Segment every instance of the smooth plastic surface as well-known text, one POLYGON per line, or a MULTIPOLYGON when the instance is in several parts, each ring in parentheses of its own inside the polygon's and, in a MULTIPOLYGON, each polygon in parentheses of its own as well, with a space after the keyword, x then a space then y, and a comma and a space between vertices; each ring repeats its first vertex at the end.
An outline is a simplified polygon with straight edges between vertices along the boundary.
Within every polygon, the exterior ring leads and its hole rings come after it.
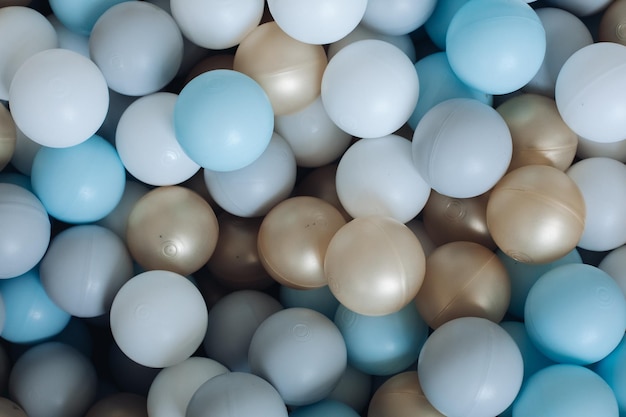
POLYGON ((378 32, 389 35, 402 35, 411 33, 423 25, 433 12, 437 2, 436 0, 431 0, 416 2, 409 0, 368 0, 366 9, 362 20, 362 24, 378 32))
POLYGON ((504 321, 498 324, 514 339, 523 357, 524 366, 523 381, 527 381, 530 377, 540 370, 546 367, 554 364, 554 362, 538 350, 529 336, 525 326, 523 322, 515 321, 504 321))
POLYGON ((138 181, 132 180, 127 180, 124 188, 124 192, 120 201, 112 211, 106 216, 97 222, 96 224, 107 228, 115 233, 126 243, 126 231, 128 223, 128 219, 131 211, 135 203, 149 191, 148 186, 138 181))
POLYGON ((611 251, 602 259, 598 265, 599 268, 610 275, 617 283, 626 296, 626 244, 625 246, 621 246, 611 251))
POLYGON ((433 407, 425 396, 421 388, 417 372, 413 370, 396 374, 384 382, 374 393, 369 404, 368 411, 368 417, 402 417, 414 415, 421 417, 443 417, 443 415, 433 407))
POLYGON ((623 337, 618 346, 606 357, 600 361, 592 365, 591 369, 603 378, 611 388, 616 397, 620 414, 626 413, 626 372, 624 372, 626 364, 626 339, 623 337))
POLYGON ((279 299, 282 305, 286 308, 298 307, 309 308, 323 314, 332 320, 334 319, 336 311, 339 305, 339 301, 334 296, 327 285, 318 288, 302 289, 298 289, 283 285, 279 287, 279 299))
POLYGON ((414 63, 416 59, 416 53, 415 46, 411 38, 408 34, 404 35, 386 35, 371 29, 366 26, 359 24, 353 31, 341 39, 328 45, 327 55, 329 60, 340 50, 344 47, 359 40, 376 39, 388 42, 402 50, 409 58, 414 63))
POLYGON ((468 0, 438 0, 433 11, 428 19, 424 24, 425 31, 436 46, 444 52, 446 48, 446 34, 452 19, 456 13, 468 0))
POLYGON ((51 10, 61 23, 70 30, 80 35, 89 36, 98 18, 111 7, 118 4, 129 0, 99 0, 87 2, 79 0, 49 0, 51 10))
POLYGON ((356 411, 347 405, 339 401, 326 399, 319 402, 309 405, 297 408, 288 415, 291 417, 322 417, 331 415, 335 417, 358 417, 359 415, 356 411))

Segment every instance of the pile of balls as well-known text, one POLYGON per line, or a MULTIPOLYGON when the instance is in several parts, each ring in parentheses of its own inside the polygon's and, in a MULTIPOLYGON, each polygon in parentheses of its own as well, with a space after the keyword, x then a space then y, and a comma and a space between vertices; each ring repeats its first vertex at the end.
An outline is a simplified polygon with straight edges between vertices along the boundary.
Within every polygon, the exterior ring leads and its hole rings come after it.
POLYGON ((0 415, 8 417, 439 417, 626 417, 626 76, 626 0, 41 0, 0 0, 0 415))

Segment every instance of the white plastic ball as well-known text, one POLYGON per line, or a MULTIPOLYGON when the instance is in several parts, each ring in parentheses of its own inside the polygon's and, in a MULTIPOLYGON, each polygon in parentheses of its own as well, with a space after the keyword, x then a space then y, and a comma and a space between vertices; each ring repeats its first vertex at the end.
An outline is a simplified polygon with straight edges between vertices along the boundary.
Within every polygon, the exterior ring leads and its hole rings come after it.
POLYGON ((275 131, 286 140, 293 152, 298 166, 303 167, 319 167, 330 163, 337 159, 348 147, 352 139, 351 135, 338 128, 329 117, 324 107, 320 96, 314 102, 298 112, 275 117, 275 131))
POLYGON ((208 312, 204 299, 198 289, 183 276, 173 272, 160 270, 152 270, 140 274, 130 279, 118 292, 112 304, 110 314, 111 330, 115 341, 125 355, 135 362, 146 367, 161 368, 175 365, 190 357, 202 343, 207 328, 208 312))
POLYGON ((219 206, 231 214, 241 217, 252 217, 263 216, 275 205, 289 196, 295 184, 297 167, 293 152, 286 141, 274 132, 268 146, 260 157, 251 164, 243 168, 232 171, 220 171, 204 170, 204 179, 210 195, 219 206))
POLYGON ((8 100, 10 85, 15 74, 21 65, 31 56, 48 49, 57 48, 58 41, 55 29, 52 25, 43 15, 32 8, 19 6, 0 7, 0 39, 6 40, 0 44, 0 100, 8 100))
POLYGON ((139 180, 147 184, 156 186, 175 185, 185 181, 190 178, 200 169, 199 165, 188 157, 177 141, 172 121, 174 109, 178 95, 165 92, 159 92, 139 98, 128 107, 121 116, 116 131, 115 144, 122 162, 129 173, 139 180))
POLYGON ((582 193, 586 207, 585 226, 581 237, 578 246, 591 251, 605 251, 614 249, 626 243, 626 212, 623 208, 626 204, 626 165, 611 158, 596 157, 582 160, 572 165, 565 173, 574 181, 582 193))
POLYGON ((272 16, 280 28, 291 37, 304 43, 317 44, 328 44, 343 38, 357 26, 363 17, 367 4, 367 0, 344 0, 340 1, 330 0, 268 0, 267 3, 272 16))
POLYGON ((89 138, 100 128, 107 114, 109 102, 109 94, 105 78, 96 65, 83 55, 66 49, 50 49, 31 56, 19 69, 12 80, 9 95, 12 115, 18 128, 30 139, 42 145, 50 147, 69 147, 83 142, 89 138))
POLYGON ((411 142, 397 135, 390 135, 379 138, 362 139, 353 144, 342 156, 337 168, 336 179, 337 194, 342 205, 353 218, 374 215, 380 215, 394 218, 403 224, 418 215, 427 202, 431 189, 414 165, 412 158, 411 142))
POLYGON ((340 50, 346 46, 357 41, 371 39, 375 39, 385 41, 392 44, 402 50, 409 58, 413 62, 417 60, 415 46, 410 36, 408 35, 388 35, 377 32, 361 24, 359 24, 355 29, 343 38, 333 43, 328 46, 327 54, 329 61, 340 50))
POLYGON ((225 2, 221 0, 171 0, 170 5, 172 14, 184 35, 195 44, 207 49, 220 50, 229 48, 238 45, 260 22, 263 14, 264 0, 238 0, 225 2))
POLYGON ((176 75, 181 64, 183 55, 183 38, 179 28, 171 15, 159 7, 145 1, 131 1, 118 4, 108 9, 97 21, 90 35, 90 52, 93 60, 101 70, 110 88, 119 93, 131 96, 141 96, 156 92, 166 86, 176 75))
POLYGON ((436 0, 424 0, 420 1, 410 0, 368 0, 367 7, 361 23, 369 27, 378 32, 389 35, 402 35, 411 33, 423 25, 433 12, 437 2, 436 0))
POLYGON ((464 317, 449 321, 434 331, 426 341, 419 355, 417 369, 420 383, 427 400, 440 412, 448 417, 492 417, 500 414, 513 402, 521 387, 523 376, 523 359, 517 344, 509 334, 497 324, 483 318, 471 317, 464 317))
POLYGON ((510 132, 506 123, 496 110, 477 100, 460 98, 447 100, 432 107, 422 118, 415 129, 412 145, 414 163, 424 179, 438 193, 455 198, 469 198, 478 196, 492 188, 507 171, 512 155, 512 141, 510 132))
POLYGON ((190 357, 182 362, 164 369, 159 372, 150 386, 147 397, 147 409, 149 417, 184 417, 187 407, 192 397, 199 387, 212 378, 230 372, 225 366, 212 359, 197 357, 190 357))
POLYGON ((378 40, 363 40, 352 43, 340 50, 329 62, 322 78, 321 95, 324 106, 329 116, 337 126, 351 135, 362 138, 370 138, 390 135, 404 125, 411 115, 417 103, 419 92, 419 81, 414 65, 404 52, 387 42, 378 40))
POLYGON ((626 118, 622 117, 626 109, 626 97, 614 92, 626 89, 626 46, 620 44, 608 42, 598 42, 582 48, 573 54, 569 58, 563 65, 556 81, 555 92, 555 100, 559 111, 564 121, 575 133, 589 140, 600 142, 616 142, 626 138, 626 118))

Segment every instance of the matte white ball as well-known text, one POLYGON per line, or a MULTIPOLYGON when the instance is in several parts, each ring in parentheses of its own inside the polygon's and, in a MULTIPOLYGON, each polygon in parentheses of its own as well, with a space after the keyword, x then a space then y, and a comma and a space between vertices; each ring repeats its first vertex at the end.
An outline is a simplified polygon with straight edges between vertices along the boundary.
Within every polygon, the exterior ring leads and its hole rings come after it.
POLYGON ((210 195, 221 208, 236 216, 243 217, 252 217, 263 216, 275 205, 289 196, 295 184, 297 167, 295 157, 288 143, 279 135, 274 132, 268 146, 258 159, 246 167, 232 171, 218 171, 204 170, 204 180, 210 195))
POLYGON ((368 0, 367 7, 361 23, 381 33, 389 35, 402 35, 411 33, 423 25, 433 12, 437 2, 436 0, 424 0, 420 1, 410 0, 368 0))
POLYGON ((523 376, 523 359, 517 344, 509 334, 497 324, 489 320, 475 317, 464 317, 449 321, 434 331, 426 341, 419 355, 417 370, 421 386, 427 400, 440 412, 448 417, 492 417, 500 414, 513 402, 521 387, 523 376))
POLYGON ((563 65, 557 79, 555 89, 555 100, 559 111, 564 121, 575 133, 589 140, 600 142, 616 142, 626 138, 626 118, 622 116, 626 111, 626 96, 614 92, 626 89, 626 46, 620 44, 608 42, 598 42, 582 48, 573 54, 563 65))
POLYGON ((7 40, 0 43, 0 100, 8 100, 10 85, 15 74, 21 65, 29 58, 39 52, 58 47, 58 41, 55 29, 49 21, 40 13, 33 8, 18 6, 9 6, 0 8, 0 39, 7 40))
POLYGON ((174 109, 178 95, 166 92, 159 92, 139 98, 128 107, 121 116, 116 130, 115 143, 119 155, 127 171, 137 179, 147 184, 156 186, 175 185, 183 182, 192 177, 200 168, 198 164, 188 157, 181 147, 176 137, 172 121, 174 109))
POLYGON ((352 31, 360 22, 365 12, 367 5, 367 0, 344 0, 340 1, 330 0, 268 0, 267 3, 272 16, 280 28, 291 37, 302 42, 312 44, 329 44, 342 38, 352 31))
POLYGON ((352 145, 342 156, 337 168, 336 179, 337 194, 342 205, 353 218, 377 215, 391 217, 402 223, 406 223, 419 214, 427 202, 431 189, 422 177, 413 162, 412 157, 411 142, 397 135, 389 135, 379 138, 361 139, 352 145))
POLYGON ((626 166, 621 162, 610 158, 596 157, 582 160, 572 165, 565 173, 574 181, 582 193, 586 207, 585 226, 581 237, 578 246, 591 251, 605 251, 614 249, 626 243, 626 210, 622 209, 626 206, 626 166))
POLYGON ((449 99, 431 108, 422 118, 415 129, 412 145, 414 163, 424 179, 438 193, 455 198, 471 198, 484 193, 493 187, 507 171, 512 155, 512 141, 510 132, 506 123, 496 110, 480 101, 472 99, 449 99))
POLYGON ((131 257, 123 241, 113 232, 103 227, 95 225, 79 225, 67 229, 55 236, 40 265, 41 282, 49 298, 62 309, 75 317, 96 317, 108 313, 114 298, 118 291, 133 275, 133 265, 131 257))
POLYGON ((171 15, 159 7, 145 1, 129 1, 112 6, 96 21, 90 36, 90 49, 91 57, 101 70, 110 88, 115 91, 125 95, 136 96, 151 94, 165 87, 176 75, 181 64, 183 55, 183 38, 179 28, 171 15))
POLYGON ((150 386, 147 397, 147 409, 149 417, 184 417, 190 401, 194 394, 204 383, 212 378, 230 372, 225 366, 212 359, 197 357, 191 357, 178 364, 162 369, 157 375, 150 386))
POLYGON ((319 167, 330 163, 337 159, 348 147, 352 139, 351 135, 338 128, 329 117, 324 107, 320 96, 314 102, 298 112, 275 117, 275 131, 287 141, 293 151, 298 167, 319 167))
POLYGON ((329 61, 340 50, 344 47, 354 42, 362 40, 375 39, 385 41, 397 47, 405 53, 413 63, 416 61, 416 52, 414 43, 409 35, 388 35, 377 32, 361 24, 359 24, 355 29, 343 38, 333 43, 328 46, 327 54, 329 61))
POLYGON ((100 128, 107 114, 109 102, 109 93, 104 76, 93 62, 79 53, 64 49, 49 49, 31 56, 17 71, 11 84, 9 95, 12 115, 17 126, 30 139, 44 146, 61 148, 80 144, 89 138, 100 128))
POLYGON ((337 126, 351 135, 363 138, 369 138, 385 136, 393 133, 406 123, 416 106, 419 93, 419 82, 417 72, 413 64, 406 54, 390 43, 379 40, 363 40, 352 43, 340 50, 329 62, 322 78, 321 95, 324 106, 329 116, 337 126))
POLYGON ((190 357, 201 344, 207 328, 208 314, 207 308, 201 293, 188 279, 174 272, 159 270, 152 270, 140 274, 130 279, 118 292, 112 304, 110 314, 111 330, 115 341, 123 353, 138 364, 148 367, 161 368, 175 365, 190 357))
POLYGON ((184 35, 195 44, 208 49, 218 50, 225 49, 238 45, 260 22, 263 14, 264 6, 264 0, 236 0, 232 1, 212 0, 171 0, 170 5, 172 14, 184 35))

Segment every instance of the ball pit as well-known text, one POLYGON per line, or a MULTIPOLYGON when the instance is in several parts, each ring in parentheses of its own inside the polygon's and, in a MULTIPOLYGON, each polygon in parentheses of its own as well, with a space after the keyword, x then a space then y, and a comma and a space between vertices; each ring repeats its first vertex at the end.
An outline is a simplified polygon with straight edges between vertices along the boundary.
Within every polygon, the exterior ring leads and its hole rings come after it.
POLYGON ((626 308, 622 257, 626 247, 625 188, 624 67, 624 0, 230 0, 93 0, 0 0, 0 414, 12 417, 228 417, 268 416, 433 417, 617 416, 623 409, 626 308))

